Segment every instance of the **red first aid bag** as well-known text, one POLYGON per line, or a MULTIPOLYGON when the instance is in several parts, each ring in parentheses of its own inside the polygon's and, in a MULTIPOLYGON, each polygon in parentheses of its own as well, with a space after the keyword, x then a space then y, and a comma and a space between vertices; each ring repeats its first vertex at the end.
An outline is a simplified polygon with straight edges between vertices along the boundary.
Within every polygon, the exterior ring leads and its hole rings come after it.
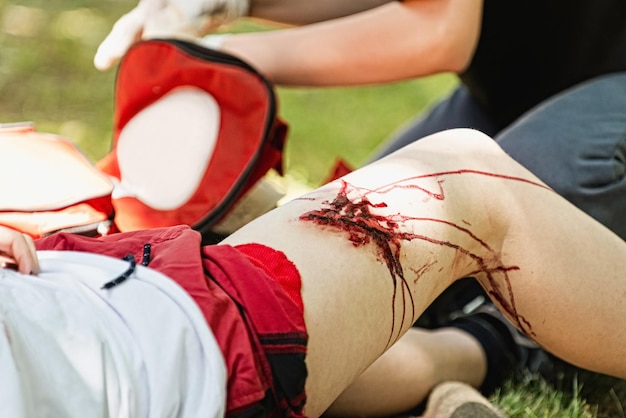
POLYGON ((115 225, 122 231, 185 224, 190 225, 204 234, 209 234, 218 223, 223 222, 238 201, 272 168, 282 173, 282 154, 288 126, 277 115, 277 101, 272 84, 247 63, 231 55, 181 40, 147 40, 134 45, 123 58, 118 69, 115 91, 114 135, 111 153, 97 163, 97 167, 110 176, 114 183, 112 201, 115 211, 115 225))
POLYGON ((110 196, 114 186, 107 176, 97 170, 87 157, 71 142, 63 137, 37 132, 31 124, 9 124, 0 126, 0 224, 19 230, 36 238, 62 231, 92 236, 103 235, 111 231, 113 212, 110 196))

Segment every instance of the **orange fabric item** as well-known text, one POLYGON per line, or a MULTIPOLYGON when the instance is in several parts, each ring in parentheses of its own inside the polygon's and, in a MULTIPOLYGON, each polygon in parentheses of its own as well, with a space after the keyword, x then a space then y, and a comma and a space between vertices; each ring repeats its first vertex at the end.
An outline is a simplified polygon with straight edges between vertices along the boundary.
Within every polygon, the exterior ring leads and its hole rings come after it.
POLYGON ((113 186, 107 176, 100 172, 74 144, 60 136, 36 132, 33 126, 27 125, 7 129, 0 126, 0 174, 1 179, 0 196, 0 224, 19 230, 36 238, 63 230, 89 234, 97 234, 109 229, 109 225, 113 212, 110 196, 113 186))

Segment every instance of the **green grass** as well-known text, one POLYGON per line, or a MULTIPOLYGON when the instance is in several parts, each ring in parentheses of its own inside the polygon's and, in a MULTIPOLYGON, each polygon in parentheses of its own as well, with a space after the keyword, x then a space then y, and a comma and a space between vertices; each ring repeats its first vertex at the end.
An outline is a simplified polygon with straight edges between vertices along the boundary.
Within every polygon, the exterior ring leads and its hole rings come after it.
POLYGON ((501 394, 497 395, 495 402, 505 409, 510 416, 515 417, 530 417, 534 418, 545 417, 592 417, 597 415, 597 407, 591 407, 577 392, 572 395, 559 391, 555 390, 542 380, 538 380, 531 384, 517 387, 511 384, 505 386, 501 394))
MULTIPOLYGON (((93 54, 116 18, 136 4, 136 0, 22 0, 18 3, 0 0, 0 123, 33 120, 39 130, 63 135, 73 140, 94 161, 102 157, 110 147, 115 72, 98 73, 92 66, 93 54)), ((316 186, 324 179, 336 158, 343 158, 355 167, 363 164, 389 135, 452 88, 457 81, 453 76, 438 76, 422 80, 383 86, 360 88, 306 89, 279 89, 280 113, 290 126, 285 159, 287 173, 300 181, 316 186)), ((616 418, 625 417, 626 395, 625 383, 592 375, 592 379, 576 379, 574 384, 551 386, 537 377, 506 385, 492 400, 513 417, 583 417, 616 418)))
POLYGON ((491 400, 512 418, 548 418, 552 417, 573 418, 626 418, 626 381, 621 380, 580 370, 576 371, 560 374, 547 380, 537 375, 529 375, 509 381, 492 396, 491 400))
POLYGON ((290 124, 291 128, 287 152, 289 167, 314 184, 326 176, 335 159, 340 156, 353 166, 360 166, 368 160, 377 147, 397 129, 438 98, 444 92, 449 90, 457 81, 451 76, 442 76, 429 79, 382 86, 351 88, 313 89, 279 89, 282 114, 290 124))

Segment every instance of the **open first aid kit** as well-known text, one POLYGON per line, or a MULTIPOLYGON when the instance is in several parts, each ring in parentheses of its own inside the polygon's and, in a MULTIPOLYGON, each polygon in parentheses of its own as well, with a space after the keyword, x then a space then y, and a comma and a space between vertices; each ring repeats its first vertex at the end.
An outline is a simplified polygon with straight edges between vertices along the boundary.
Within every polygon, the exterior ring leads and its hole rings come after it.
POLYGON ((282 192, 263 179, 270 170, 282 175, 282 155, 288 127, 279 117, 276 94, 271 83, 247 63, 233 56, 183 40, 150 40, 140 42, 131 48, 120 63, 116 78, 112 148, 105 157, 93 164, 66 138, 37 132, 33 126, 0 125, 0 173, 3 177, 0 198, 0 224, 15 227, 37 237, 64 230, 90 235, 183 224, 191 225, 205 236, 223 236, 273 207, 282 192))

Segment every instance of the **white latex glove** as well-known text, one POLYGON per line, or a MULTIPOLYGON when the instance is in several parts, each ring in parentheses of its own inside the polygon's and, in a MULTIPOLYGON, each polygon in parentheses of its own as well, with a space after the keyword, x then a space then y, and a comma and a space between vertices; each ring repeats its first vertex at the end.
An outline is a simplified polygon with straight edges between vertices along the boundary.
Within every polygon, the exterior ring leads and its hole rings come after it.
POLYGON ((105 70, 113 66, 126 52, 131 45, 140 39, 146 39, 160 37, 198 37, 221 25, 232 21, 247 14, 250 0, 140 0, 137 6, 118 20, 114 25, 110 33, 100 45, 94 58, 94 66, 100 70, 105 70))

